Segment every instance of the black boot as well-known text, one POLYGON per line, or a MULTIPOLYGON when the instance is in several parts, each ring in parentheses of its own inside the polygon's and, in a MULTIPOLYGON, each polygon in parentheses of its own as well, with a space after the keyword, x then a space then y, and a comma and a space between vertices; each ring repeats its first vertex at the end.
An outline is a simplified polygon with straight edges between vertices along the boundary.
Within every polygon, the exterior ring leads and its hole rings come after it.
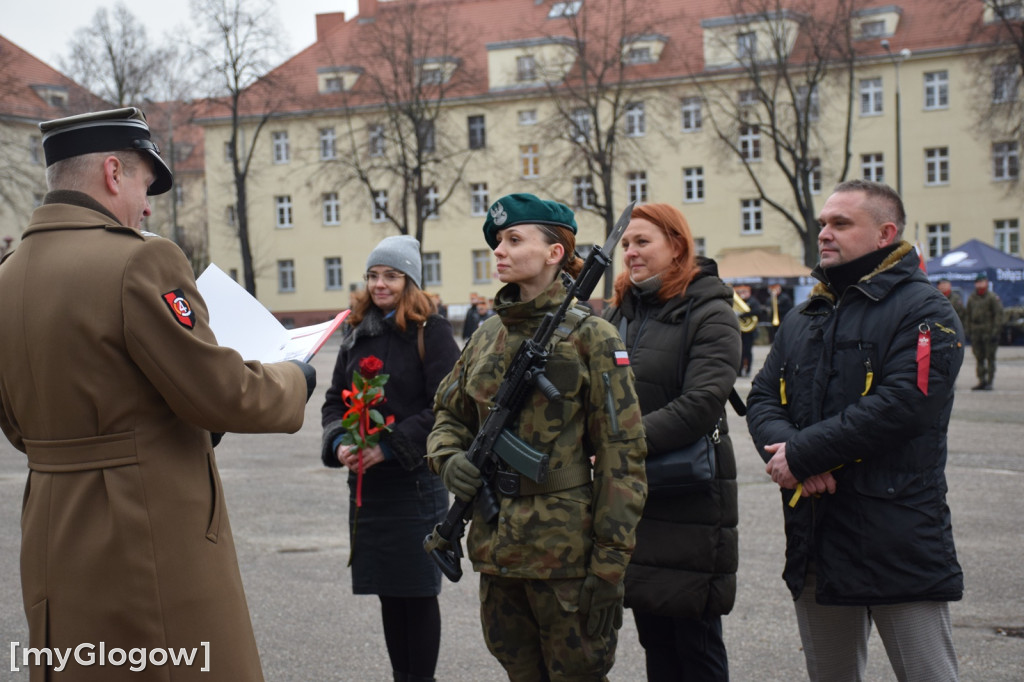
POLYGON ((404 672, 393 671, 394 682, 409 682, 410 678, 408 674, 404 672))
POLYGON ((410 674, 403 678, 409 682, 435 682, 435 677, 424 677, 410 674))

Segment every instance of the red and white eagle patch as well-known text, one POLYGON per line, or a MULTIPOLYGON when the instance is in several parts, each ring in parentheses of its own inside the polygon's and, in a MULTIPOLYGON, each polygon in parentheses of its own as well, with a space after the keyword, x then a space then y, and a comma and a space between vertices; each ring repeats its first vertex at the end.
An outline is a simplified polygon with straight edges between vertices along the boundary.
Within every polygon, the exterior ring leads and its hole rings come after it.
POLYGON ((177 322, 188 329, 194 328, 194 318, 191 306, 185 297, 181 289, 177 289, 166 293, 162 297, 174 315, 177 322))

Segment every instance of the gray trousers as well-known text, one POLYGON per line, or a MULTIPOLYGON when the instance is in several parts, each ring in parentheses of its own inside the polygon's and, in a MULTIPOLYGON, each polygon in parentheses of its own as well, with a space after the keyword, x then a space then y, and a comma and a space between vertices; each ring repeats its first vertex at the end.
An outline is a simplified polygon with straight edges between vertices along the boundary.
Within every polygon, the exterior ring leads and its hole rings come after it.
POLYGON ((815 603, 815 575, 809 572, 802 595, 794 602, 809 678, 813 682, 858 682, 863 679, 866 667, 869 637, 873 622, 877 629, 897 679, 901 682, 955 682, 958 678, 958 665, 953 643, 948 602, 915 602, 876 606, 825 606, 815 603))

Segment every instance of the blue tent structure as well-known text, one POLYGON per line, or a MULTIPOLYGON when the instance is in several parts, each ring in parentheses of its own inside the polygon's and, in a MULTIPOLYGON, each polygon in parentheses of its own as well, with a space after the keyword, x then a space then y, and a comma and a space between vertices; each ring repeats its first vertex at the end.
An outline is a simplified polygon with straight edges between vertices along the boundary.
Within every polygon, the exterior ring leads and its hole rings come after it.
POLYGON ((978 273, 984 272, 989 279, 991 290, 998 295, 1004 307, 1024 306, 1024 260, 1005 253, 976 239, 972 239, 947 253, 927 261, 926 270, 929 280, 935 282, 943 278, 949 279, 954 288, 960 292, 965 302, 974 289, 974 281, 978 273))

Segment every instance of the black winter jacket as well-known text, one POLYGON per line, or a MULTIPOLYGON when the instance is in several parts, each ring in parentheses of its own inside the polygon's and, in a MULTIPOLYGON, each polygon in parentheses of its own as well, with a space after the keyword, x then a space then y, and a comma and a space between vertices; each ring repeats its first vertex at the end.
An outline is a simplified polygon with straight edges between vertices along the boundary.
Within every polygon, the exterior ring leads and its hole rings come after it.
MULTIPOLYGON (((947 457, 946 433, 953 402, 953 386, 963 358, 961 323, 949 302, 927 281, 913 247, 905 241, 872 272, 847 288, 838 302, 819 267, 812 274, 824 283, 815 286, 811 298, 788 315, 748 398, 748 425, 759 453, 767 461, 764 445, 785 442, 787 463, 797 480, 835 469, 836 493, 800 499, 793 508, 784 503, 787 548, 784 578, 795 600, 801 593, 809 560, 815 562, 818 603, 863 605, 956 600, 962 597, 963 582, 953 543, 944 471, 947 457), (918 361, 920 339, 930 335, 930 350, 918 361), (919 369, 927 372, 926 394, 919 385, 919 369)), ((794 491, 783 491, 782 498, 788 504, 794 491)))
MULTIPOLYGON (((611 307, 605 316, 618 328, 622 317, 629 321, 625 340, 643 416, 649 459, 696 440, 713 429, 724 412, 725 404, 734 384, 740 363, 741 341, 737 319, 732 307, 732 289, 717 277, 717 267, 712 260, 700 259, 701 271, 682 296, 663 303, 653 294, 626 293, 620 309, 611 307)), ((675 499, 648 499, 637 532, 637 543, 626 574, 625 604, 636 610, 664 616, 696 618, 728 614, 734 604, 738 558, 736 465, 727 425, 723 417, 716 453, 717 478, 709 488, 675 499)))

